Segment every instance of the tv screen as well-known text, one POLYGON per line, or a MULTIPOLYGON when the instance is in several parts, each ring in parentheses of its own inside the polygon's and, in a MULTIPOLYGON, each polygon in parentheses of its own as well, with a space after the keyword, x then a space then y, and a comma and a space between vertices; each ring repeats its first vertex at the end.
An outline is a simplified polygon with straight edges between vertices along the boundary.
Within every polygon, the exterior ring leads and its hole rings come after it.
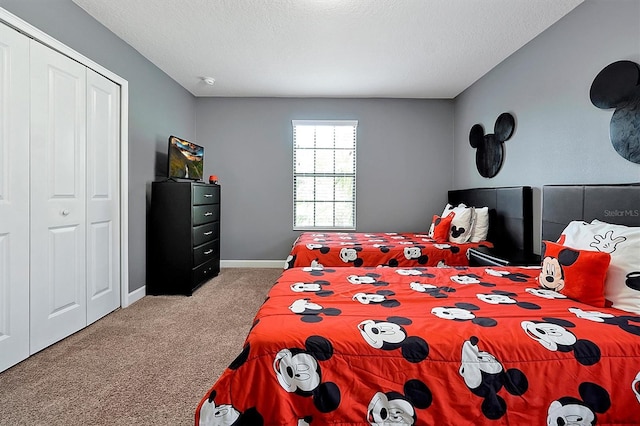
POLYGON ((178 178, 194 180, 202 180, 203 172, 204 148, 196 144, 174 136, 170 136, 169 141, 168 164, 168 178, 178 178))

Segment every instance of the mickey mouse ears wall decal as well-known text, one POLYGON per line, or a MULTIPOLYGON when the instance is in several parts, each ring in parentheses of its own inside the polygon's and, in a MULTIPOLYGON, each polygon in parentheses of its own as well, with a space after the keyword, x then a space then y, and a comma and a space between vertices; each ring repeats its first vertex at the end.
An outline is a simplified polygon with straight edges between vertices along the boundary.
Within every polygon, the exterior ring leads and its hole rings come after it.
POLYGON ((476 148, 476 166, 481 176, 488 178, 494 177, 499 171, 502 165, 504 156, 504 147, 503 143, 511 137, 515 129, 515 120, 512 114, 504 112, 497 119, 494 126, 494 133, 485 135, 484 130, 481 124, 476 124, 471 128, 469 136, 469 141, 472 148, 476 148))
POLYGON ((632 61, 616 61, 607 66, 595 77, 590 90, 590 99, 595 106, 601 109, 608 109, 615 108, 610 124, 610 137, 612 145, 618 154, 629 161, 640 164, 640 66, 632 61))

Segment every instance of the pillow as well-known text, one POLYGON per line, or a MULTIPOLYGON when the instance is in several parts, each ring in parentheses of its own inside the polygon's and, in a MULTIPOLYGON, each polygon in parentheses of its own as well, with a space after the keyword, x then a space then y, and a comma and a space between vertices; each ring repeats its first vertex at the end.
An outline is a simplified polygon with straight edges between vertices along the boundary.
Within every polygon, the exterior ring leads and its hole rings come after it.
POLYGON ((442 217, 444 217, 451 212, 456 213, 451 223, 448 241, 456 243, 464 243, 468 241, 471 234, 475 215, 474 214, 474 210, 461 203, 456 208, 448 204, 443 212, 442 217))
POLYGON ((570 222, 562 234, 565 244, 580 249, 596 250, 610 254, 611 260, 605 282, 605 297, 608 306, 640 315, 640 253, 640 227, 630 227, 608 223, 597 220, 593 220, 590 224, 585 222, 578 221, 570 222))
POLYGON ((605 280, 611 257, 608 253, 585 250, 580 250, 548 241, 543 241, 542 248, 542 268, 538 280, 540 287, 555 291, 575 300, 597 307, 605 307, 605 302, 604 292, 605 280))
MULTIPOLYGON (((445 207, 442 214, 441 213, 441 217, 444 217, 450 213, 454 208, 455 207, 448 203, 445 206, 445 207)), ((465 205, 461 203, 459 206, 466 207, 465 205)))
POLYGON ((474 208, 475 219, 472 228, 471 235, 468 241, 475 243, 487 240, 487 238, 489 227, 489 211, 488 207, 484 207, 478 208, 474 208))
POLYGON ((449 232, 452 221, 455 215, 455 212, 450 212, 447 216, 441 217, 434 214, 432 222, 429 232, 429 236, 437 242, 442 243, 448 241, 449 232))

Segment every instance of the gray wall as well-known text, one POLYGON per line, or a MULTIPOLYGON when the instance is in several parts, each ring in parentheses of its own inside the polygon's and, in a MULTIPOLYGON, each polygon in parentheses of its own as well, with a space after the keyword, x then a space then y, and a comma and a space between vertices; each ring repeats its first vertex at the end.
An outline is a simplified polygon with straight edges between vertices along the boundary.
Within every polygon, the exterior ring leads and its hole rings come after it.
POLYGON ((151 181, 158 175, 164 175, 168 136, 173 133, 188 139, 195 137, 195 97, 176 83, 159 69, 69 0, 0 0, 0 6, 44 32, 127 80, 129 85, 129 290, 133 291, 145 284, 146 268, 146 219, 151 181))
POLYGON ((357 230, 361 232, 388 231, 427 231, 433 214, 440 213, 446 201, 446 192, 452 183, 452 163, 453 101, 439 100, 248 98, 197 98, 196 132, 198 143, 205 145, 205 173, 218 175, 222 187, 221 224, 221 257, 225 260, 284 260, 298 232, 292 231, 292 119, 358 119, 357 164, 357 230))
POLYGON ((534 187, 534 230, 539 242, 541 202, 540 198, 541 188, 544 184, 585 183, 620 183, 640 181, 640 165, 629 162, 617 154, 609 140, 609 123, 614 110, 601 110, 590 104, 589 91, 594 78, 606 65, 619 60, 630 60, 640 64, 640 0, 587 0, 546 31, 508 58, 455 99, 454 154, 454 184, 455 188, 515 185, 530 185, 534 187), (477 123, 483 124, 486 133, 492 133, 495 120, 501 112, 509 112, 516 117, 516 128, 512 138, 505 143, 506 156, 502 169, 495 178, 487 179, 480 176, 475 166, 475 149, 470 147, 468 137, 470 128, 477 123))
POLYGON ((602 183, 640 181, 640 166, 617 156, 608 139, 611 111, 601 111, 589 104, 589 88, 596 74, 607 64, 622 59, 640 62, 639 0, 588 0, 477 82, 453 101, 431 100, 354 99, 260 99, 196 98, 69 0, 0 0, 1 6, 129 81, 129 244, 130 291, 145 284, 146 220, 150 182, 165 173, 167 135, 174 134, 206 145, 206 174, 218 174, 222 185, 222 258, 226 260, 283 259, 297 233, 292 231, 292 178, 291 119, 357 119, 360 123, 358 133, 358 231, 412 231, 427 228, 431 216, 443 207, 447 189, 485 186, 528 185, 536 187, 536 225, 539 220, 540 186, 553 183, 602 183), (504 167, 494 179, 484 179, 475 171, 475 151, 468 145, 468 132, 473 124, 480 123, 491 133, 496 116, 505 111, 513 113, 517 121, 515 135, 507 142, 504 167))

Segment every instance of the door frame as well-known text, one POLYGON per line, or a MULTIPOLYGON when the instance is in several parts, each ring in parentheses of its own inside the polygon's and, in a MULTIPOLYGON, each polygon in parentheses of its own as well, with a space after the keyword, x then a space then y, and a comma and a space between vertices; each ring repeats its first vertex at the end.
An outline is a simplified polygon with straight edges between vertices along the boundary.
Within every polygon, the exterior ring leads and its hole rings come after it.
POLYGON ((18 17, 12 14, 5 9, 0 7, 0 21, 33 39, 69 57, 109 79, 120 86, 120 171, 120 294, 120 304, 123 309, 144 296, 144 292, 135 291, 130 294, 129 289, 128 244, 128 110, 128 81, 67 46, 18 17))

